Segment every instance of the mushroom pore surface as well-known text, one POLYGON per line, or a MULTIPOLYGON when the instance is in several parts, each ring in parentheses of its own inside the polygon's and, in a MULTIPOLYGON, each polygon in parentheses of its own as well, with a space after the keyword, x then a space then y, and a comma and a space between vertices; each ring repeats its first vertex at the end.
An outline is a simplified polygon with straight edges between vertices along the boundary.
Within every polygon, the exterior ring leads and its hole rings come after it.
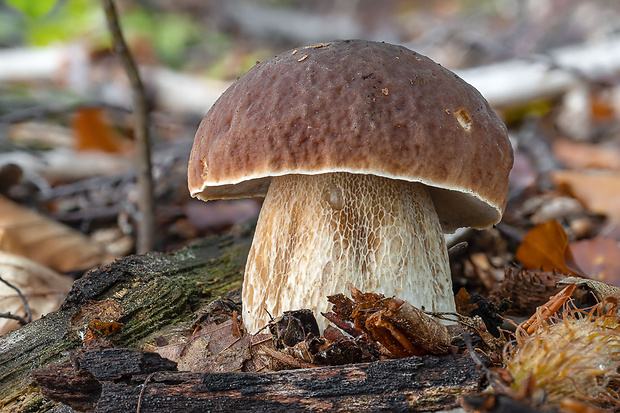
POLYGON ((269 321, 269 314, 277 316, 288 310, 308 308, 313 310, 321 328, 325 328, 325 318, 319 314, 330 309, 326 296, 338 293, 348 294, 352 285, 364 292, 373 291, 389 296, 395 295, 417 307, 432 311, 455 311, 447 252, 438 217, 426 186, 420 183, 397 180, 366 174, 331 173, 314 175, 290 175, 273 178, 263 205, 246 267, 243 289, 243 318, 246 329, 253 334, 269 321))

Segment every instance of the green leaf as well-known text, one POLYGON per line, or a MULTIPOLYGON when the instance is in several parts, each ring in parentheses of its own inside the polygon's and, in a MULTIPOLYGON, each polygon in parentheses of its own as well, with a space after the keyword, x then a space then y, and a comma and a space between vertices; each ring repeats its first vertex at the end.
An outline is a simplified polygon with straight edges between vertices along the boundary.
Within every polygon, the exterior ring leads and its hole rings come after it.
POLYGON ((48 13, 52 8, 56 2, 56 0, 6 0, 7 3, 30 17, 35 18, 40 17, 48 13))

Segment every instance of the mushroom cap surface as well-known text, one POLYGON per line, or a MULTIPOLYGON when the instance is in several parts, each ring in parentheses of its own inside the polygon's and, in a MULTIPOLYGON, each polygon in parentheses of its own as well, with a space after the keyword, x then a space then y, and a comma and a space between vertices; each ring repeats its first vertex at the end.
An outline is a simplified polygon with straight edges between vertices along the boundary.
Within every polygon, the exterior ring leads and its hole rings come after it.
POLYGON ((369 41, 346 40, 319 44, 284 52, 254 66, 226 90, 203 119, 196 134, 189 161, 188 180, 191 195, 203 200, 265 196, 272 177, 290 174, 318 174, 336 172, 367 174, 427 184, 443 229, 449 231, 465 226, 484 228, 499 222, 506 204, 508 177, 513 161, 513 154, 505 126, 478 91, 455 74, 426 57, 401 46, 369 41))

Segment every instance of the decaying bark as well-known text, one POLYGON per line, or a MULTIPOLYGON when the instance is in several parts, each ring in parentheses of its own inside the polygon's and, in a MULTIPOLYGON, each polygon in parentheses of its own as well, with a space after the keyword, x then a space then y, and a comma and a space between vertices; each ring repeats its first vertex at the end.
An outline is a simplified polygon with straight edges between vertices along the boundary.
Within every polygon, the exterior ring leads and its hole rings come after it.
POLYGON ((413 357, 395 360, 343 366, 261 373, 235 373, 203 374, 168 371, 152 371, 170 369, 170 362, 153 353, 143 353, 129 350, 106 349, 84 352, 77 355, 74 364, 58 368, 50 368, 36 372, 36 380, 44 389, 45 393, 77 409, 93 410, 100 412, 136 411, 141 393, 140 412, 266 411, 273 412, 306 411, 430 411, 458 406, 458 395, 478 391, 480 377, 471 358, 466 355, 438 357, 413 357))
POLYGON ((93 271, 76 282, 60 309, 17 330, 0 337, 0 411, 50 411, 55 404, 41 395, 39 389, 32 381, 31 372, 36 369, 66 362, 70 356, 68 350, 79 348, 83 345, 82 337, 85 332, 85 315, 80 310, 88 306, 94 306, 108 313, 107 320, 122 323, 122 330, 110 337, 118 347, 138 347, 152 335, 164 327, 192 319, 198 309, 215 298, 227 294, 230 290, 240 287, 243 269, 251 241, 250 230, 241 235, 209 239, 170 255, 155 253, 128 257, 93 271), (82 316, 80 320, 71 318, 79 312, 82 316))

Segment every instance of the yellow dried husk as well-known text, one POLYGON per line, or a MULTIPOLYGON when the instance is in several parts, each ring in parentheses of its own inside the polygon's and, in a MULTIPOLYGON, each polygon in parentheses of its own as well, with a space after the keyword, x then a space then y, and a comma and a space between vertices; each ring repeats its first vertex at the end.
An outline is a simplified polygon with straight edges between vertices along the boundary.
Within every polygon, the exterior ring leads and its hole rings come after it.
POLYGON ((587 313, 579 310, 564 310, 562 315, 539 323, 539 328, 530 336, 522 329, 517 330, 515 345, 505 353, 505 363, 513 379, 512 387, 522 391, 532 381, 527 380, 532 376, 535 384, 534 392, 548 403, 557 404, 566 398, 581 400, 605 407, 618 406, 620 402, 618 391, 620 384, 620 375, 618 369, 620 365, 620 317, 609 311, 604 312, 602 304, 597 306, 587 313))

